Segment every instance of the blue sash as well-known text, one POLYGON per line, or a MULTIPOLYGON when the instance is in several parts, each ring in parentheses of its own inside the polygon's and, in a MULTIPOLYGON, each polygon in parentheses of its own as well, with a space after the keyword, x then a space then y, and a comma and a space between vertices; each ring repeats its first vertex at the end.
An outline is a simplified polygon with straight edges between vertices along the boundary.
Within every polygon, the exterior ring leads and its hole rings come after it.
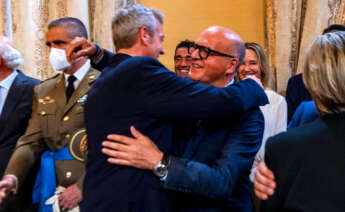
POLYGON ((56 186, 55 162, 55 160, 72 160, 73 158, 70 153, 68 147, 64 147, 55 152, 50 151, 46 151, 42 154, 41 161, 41 166, 36 178, 35 184, 33 190, 33 203, 39 203, 39 212, 52 212, 52 205, 45 205, 45 201, 55 194, 56 186))

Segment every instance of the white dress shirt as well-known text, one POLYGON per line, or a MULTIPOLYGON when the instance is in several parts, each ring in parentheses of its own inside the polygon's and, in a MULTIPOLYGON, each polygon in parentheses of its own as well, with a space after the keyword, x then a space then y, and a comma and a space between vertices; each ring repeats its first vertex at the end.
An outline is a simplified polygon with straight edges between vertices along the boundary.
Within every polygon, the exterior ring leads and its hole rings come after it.
MULTIPOLYGON (((89 58, 83 66, 82 66, 73 74, 76 78, 76 79, 73 84, 74 85, 74 89, 76 90, 79 84, 86 74, 91 67, 90 61, 89 58)), ((65 79, 65 85, 67 89, 68 83, 67 79, 71 75, 64 73, 66 81, 65 79)))
POLYGON ((0 115, 1 117, 2 110, 4 106, 9 90, 13 83, 15 79, 18 74, 16 70, 15 69, 12 73, 0 82, 0 115))
POLYGON ((266 142, 268 138, 286 130, 287 126, 287 105, 286 101, 284 97, 271 90, 266 89, 265 92, 269 100, 269 104, 260 107, 263 114, 265 123, 264 126, 265 127, 261 146, 255 158, 253 166, 251 171, 250 178, 252 182, 254 181, 255 173, 257 167, 259 163, 264 161, 265 148, 266 142))

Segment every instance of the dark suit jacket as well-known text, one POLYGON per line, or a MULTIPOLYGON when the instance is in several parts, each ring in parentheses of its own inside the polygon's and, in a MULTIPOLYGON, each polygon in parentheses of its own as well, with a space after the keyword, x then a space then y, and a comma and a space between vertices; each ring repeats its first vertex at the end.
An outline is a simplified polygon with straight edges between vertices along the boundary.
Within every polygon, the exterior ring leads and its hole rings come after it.
MULTIPOLYGON (((4 105, 2 113, 0 117, 0 178, 2 178, 8 162, 13 152, 15 146, 19 137, 24 134, 31 114, 33 97, 33 87, 38 84, 39 80, 34 79, 23 74, 23 73, 19 71, 10 89, 4 105)), ((26 211, 23 209, 29 207, 28 205, 31 201, 31 191, 36 173, 32 171, 24 184, 17 197, 10 196, 0 207, 0 211, 26 211)), ((37 171, 37 166, 33 170, 37 171)))
POLYGON ((262 89, 253 80, 246 80, 242 83, 223 89, 211 86, 206 86, 188 79, 179 77, 167 69, 155 59, 147 57, 132 57, 119 64, 114 68, 110 66, 103 72, 90 91, 86 105, 85 113, 88 138, 88 157, 86 175, 84 186, 84 197, 81 209, 85 211, 164 211, 175 211, 175 205, 170 193, 161 187, 159 179, 149 170, 140 170, 128 167, 113 165, 107 162, 107 158, 101 151, 101 143, 109 133, 116 133, 130 136, 129 128, 132 125, 151 138, 163 152, 169 153, 171 149, 173 128, 172 123, 174 119, 219 117, 231 117, 248 109, 266 103, 267 99, 262 89))
POLYGON ((345 205, 344 201, 345 193, 345 186, 344 182, 345 176, 345 138, 344 134, 345 130, 345 113, 340 114, 326 115, 312 122, 273 137, 267 141, 266 148, 265 161, 270 169, 274 172, 277 185, 274 195, 267 200, 262 202, 262 211, 270 211, 274 212, 285 211, 314 212, 323 212, 328 211, 337 212, 341 212, 345 211, 345 205))
POLYGON ((12 154, 14 148, 19 137, 24 134, 31 114, 32 105, 33 97, 33 87, 40 82, 37 80, 29 77, 18 71, 18 74, 13 83, 10 89, 6 100, 3 109, 0 119, 0 177, 2 178, 4 172, 7 165, 9 159, 12 154))
POLYGON ((179 207, 184 211, 210 211, 215 212, 220 211, 249 212, 253 212, 252 197, 252 186, 249 180, 249 174, 255 156, 260 147, 264 128, 264 121, 263 116, 260 110, 257 108, 247 112, 241 116, 225 119, 202 120, 196 134, 193 138, 187 141, 185 152, 182 158, 172 157, 168 172, 168 176, 163 185, 165 188, 178 191, 182 191, 177 195, 179 207))
POLYGON ((298 74, 290 78, 288 82, 286 93, 286 99, 288 107, 288 122, 290 121, 297 108, 303 100, 304 101, 308 101, 312 100, 311 96, 303 83, 302 74, 298 74))

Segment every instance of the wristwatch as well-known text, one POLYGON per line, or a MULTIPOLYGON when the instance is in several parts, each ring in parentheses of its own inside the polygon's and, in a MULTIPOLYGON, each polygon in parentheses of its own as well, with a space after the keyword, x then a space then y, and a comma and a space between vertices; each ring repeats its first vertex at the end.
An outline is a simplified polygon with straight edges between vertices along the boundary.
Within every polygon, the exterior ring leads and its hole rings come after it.
POLYGON ((168 169, 168 167, 170 163, 170 156, 163 153, 163 157, 162 158, 159 162, 159 163, 154 166, 152 170, 153 170, 153 172, 157 177, 161 178, 167 175, 168 169))

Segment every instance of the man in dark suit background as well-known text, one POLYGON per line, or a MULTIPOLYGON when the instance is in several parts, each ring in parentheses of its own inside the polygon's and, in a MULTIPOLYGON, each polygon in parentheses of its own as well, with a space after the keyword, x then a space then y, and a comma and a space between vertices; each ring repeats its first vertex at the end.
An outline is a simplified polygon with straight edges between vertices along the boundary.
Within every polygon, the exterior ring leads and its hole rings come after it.
POLYGON ((297 74, 289 79, 288 82, 286 93, 286 99, 288 107, 288 123, 289 123, 296 110, 302 101, 311 101, 311 96, 308 91, 305 87, 304 82, 303 84, 302 74, 297 74))
MULTIPOLYGON (((171 157, 164 176, 159 176, 164 188, 179 191, 176 196, 178 205, 182 211, 236 211, 249 212, 253 211, 252 202, 252 189, 248 177, 254 157, 260 146, 264 127, 264 122, 261 112, 258 107, 232 118, 207 119, 197 121, 197 128, 190 138, 186 138, 179 143, 184 151, 182 155, 175 154, 171 157)), ((230 86, 233 82, 236 72, 244 57, 245 49, 242 39, 234 32, 224 27, 210 27, 202 33, 197 42, 196 49, 192 54, 192 67, 189 75, 189 79, 198 80, 205 84, 210 84, 220 87, 230 86), (225 55, 231 55, 239 60, 235 63, 232 58, 225 55), (206 52, 215 54, 207 56, 206 52), (214 57, 219 57, 216 61, 214 57)), ((108 137, 112 139, 119 139, 117 143, 106 141, 103 145, 103 152, 111 157, 108 162, 121 165, 126 165, 149 170, 157 166, 155 158, 160 158, 163 154, 151 140, 137 131, 132 127, 134 139, 125 136, 113 135, 108 137)))
MULTIPOLYGON (((171 149, 172 135, 172 123, 175 119, 221 117, 230 117, 267 102, 266 98, 260 87, 252 80, 247 80, 242 83, 223 89, 210 86, 205 86, 177 76, 168 70, 155 59, 163 50, 161 43, 164 37, 162 30, 161 22, 154 17, 151 10, 139 5, 133 5, 120 10, 113 23, 114 43, 122 37, 126 41, 135 41, 121 51, 133 56, 144 55, 151 57, 131 57, 122 62, 115 67, 107 66, 93 88, 90 92, 86 106, 86 120, 88 137, 88 153, 87 172, 84 185, 84 199, 81 209, 87 211, 174 211, 175 205, 170 193, 161 188, 159 179, 150 171, 140 170, 121 166, 117 166, 107 163, 106 158, 101 152, 101 141, 105 139, 107 134, 116 133, 130 135, 129 127, 134 124, 140 130, 152 138, 160 149, 168 155, 171 149), (141 23, 136 30, 122 31, 133 23, 127 19, 137 18, 142 16, 146 16, 144 20, 135 21, 141 23), (120 20, 121 26, 114 27, 115 20, 120 20), (132 38, 128 37, 132 31, 132 38)), ((218 59, 223 56, 232 58, 228 66, 236 66, 240 60, 230 55, 210 49, 206 49, 207 57, 213 58, 213 63, 217 63, 218 59)), ((157 163, 162 158, 156 158, 157 163)))
MULTIPOLYGON (((15 69, 23 62, 21 55, 14 47, 13 43, 6 37, 0 35, 0 178, 2 178, 6 167, 18 139, 25 131, 30 117, 33 98, 33 87, 38 84, 39 80, 34 79, 25 75, 20 71, 15 69)), ((4 211, 8 212, 13 211, 29 211, 29 207, 31 200, 31 191, 33 182, 34 172, 31 172, 32 176, 29 176, 24 184, 23 190, 24 192, 20 192, 19 196, 12 196, 6 201, 0 205, 0 211, 4 211)))

